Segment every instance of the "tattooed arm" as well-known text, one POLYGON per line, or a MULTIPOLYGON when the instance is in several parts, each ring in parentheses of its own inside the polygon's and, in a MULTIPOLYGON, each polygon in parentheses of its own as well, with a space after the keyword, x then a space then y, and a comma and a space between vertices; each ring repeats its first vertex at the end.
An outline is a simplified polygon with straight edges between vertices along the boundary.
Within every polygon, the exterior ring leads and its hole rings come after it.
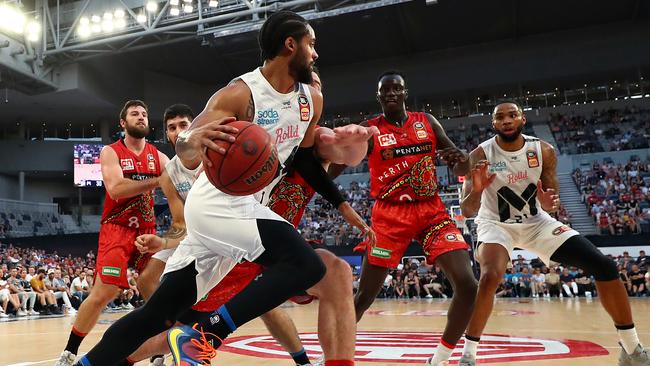
POLYGON ((172 218, 172 224, 168 230, 161 237, 151 234, 144 234, 137 237, 135 244, 139 251, 143 253, 148 252, 154 253, 163 250, 177 247, 186 235, 186 228, 184 218, 184 202, 176 190, 166 170, 160 178, 160 185, 164 193, 167 198, 170 211, 172 218))

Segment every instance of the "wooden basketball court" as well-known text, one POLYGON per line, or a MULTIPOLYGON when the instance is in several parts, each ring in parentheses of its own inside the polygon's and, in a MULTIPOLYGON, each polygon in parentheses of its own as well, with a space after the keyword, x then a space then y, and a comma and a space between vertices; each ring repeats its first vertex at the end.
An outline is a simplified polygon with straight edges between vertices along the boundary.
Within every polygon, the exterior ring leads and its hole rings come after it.
MULTIPOLYGON (((489 324, 479 354, 485 359, 479 364, 494 365, 548 365, 597 366, 616 365, 619 351, 615 330, 609 318, 597 300, 577 299, 499 299, 495 307, 495 312, 489 324)), ((357 347, 357 364, 365 366, 378 366, 404 364, 422 365, 434 350, 434 346, 445 323, 445 313, 449 301, 435 300, 378 300, 359 324, 357 347)), ((31 365, 53 365, 65 344, 73 321, 72 317, 53 318, 0 322, 0 365, 24 366, 31 365)), ((212 364, 235 366, 246 365, 292 365, 291 361, 269 336, 261 321, 255 320, 240 329, 220 351, 212 364)), ((285 304, 302 335, 305 346, 313 361, 321 355, 315 333, 317 304, 300 306, 285 304)), ((634 314, 641 341, 650 346, 650 299, 631 299, 634 314)), ((82 354, 96 343, 110 323, 125 313, 102 314, 99 323, 80 346, 82 354)), ((462 343, 452 357, 456 361, 460 355, 462 343)))

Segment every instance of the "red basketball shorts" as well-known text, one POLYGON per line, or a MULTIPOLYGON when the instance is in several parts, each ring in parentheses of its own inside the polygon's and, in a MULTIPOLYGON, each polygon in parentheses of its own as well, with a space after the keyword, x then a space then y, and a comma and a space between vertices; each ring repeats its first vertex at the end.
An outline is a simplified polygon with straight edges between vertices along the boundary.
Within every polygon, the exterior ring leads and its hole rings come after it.
POLYGON ((250 262, 243 262, 238 264, 213 288, 212 288, 204 298, 193 306, 191 309, 202 312, 211 312, 216 310, 232 298, 241 291, 262 272, 263 267, 258 264, 250 262))
POLYGON ((469 248, 461 233, 449 216, 441 199, 437 196, 435 200, 399 203, 377 200, 373 206, 372 215, 372 228, 375 232, 377 237, 376 245, 372 247, 363 242, 354 251, 365 250, 370 264, 387 268, 396 268, 409 244, 414 239, 421 243, 429 264, 433 264, 438 256, 454 250, 465 250, 469 248))
POLYGON ((156 234, 156 227, 135 229, 133 228, 107 223, 101 225, 99 235, 98 251, 96 265, 97 266, 96 273, 101 279, 102 283, 114 285, 124 289, 129 289, 127 277, 127 268, 132 267, 139 271, 143 270, 151 256, 150 254, 141 254, 137 249, 134 243, 137 236, 144 234, 156 234))

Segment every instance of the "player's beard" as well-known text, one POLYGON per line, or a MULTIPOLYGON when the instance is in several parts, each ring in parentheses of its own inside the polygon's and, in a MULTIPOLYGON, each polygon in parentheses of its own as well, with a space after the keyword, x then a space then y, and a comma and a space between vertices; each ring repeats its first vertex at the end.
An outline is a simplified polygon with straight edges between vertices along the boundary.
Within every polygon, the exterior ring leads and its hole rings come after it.
POLYGON ((291 74, 296 80, 298 82, 305 84, 311 84, 313 81, 312 68, 309 63, 304 61, 306 59, 305 52, 301 49, 290 62, 289 65, 289 69, 291 74))
POLYGON ((144 127, 146 128, 141 128, 136 126, 132 126, 127 124, 126 127, 126 133, 130 136, 138 139, 145 138, 150 133, 150 129, 149 126, 144 127))
POLYGON ((521 134, 523 130, 523 125, 522 123, 515 131, 515 132, 510 135, 503 134, 502 132, 497 130, 497 133, 504 142, 512 142, 516 141, 521 134))

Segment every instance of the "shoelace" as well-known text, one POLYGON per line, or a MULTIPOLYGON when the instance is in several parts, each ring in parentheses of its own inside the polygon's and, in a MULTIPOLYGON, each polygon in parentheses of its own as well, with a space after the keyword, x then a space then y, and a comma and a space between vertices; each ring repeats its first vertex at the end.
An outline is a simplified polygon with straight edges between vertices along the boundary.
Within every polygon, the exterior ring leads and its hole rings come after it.
POLYGON ((206 334, 212 335, 220 341, 222 341, 219 337, 212 333, 204 332, 202 326, 199 330, 199 324, 195 322, 193 329, 199 332, 201 336, 200 340, 192 338, 191 343, 194 347, 198 349, 197 355, 195 356, 197 360, 202 362, 203 365, 210 365, 212 360, 216 355, 216 349, 212 345, 206 338, 206 334))

